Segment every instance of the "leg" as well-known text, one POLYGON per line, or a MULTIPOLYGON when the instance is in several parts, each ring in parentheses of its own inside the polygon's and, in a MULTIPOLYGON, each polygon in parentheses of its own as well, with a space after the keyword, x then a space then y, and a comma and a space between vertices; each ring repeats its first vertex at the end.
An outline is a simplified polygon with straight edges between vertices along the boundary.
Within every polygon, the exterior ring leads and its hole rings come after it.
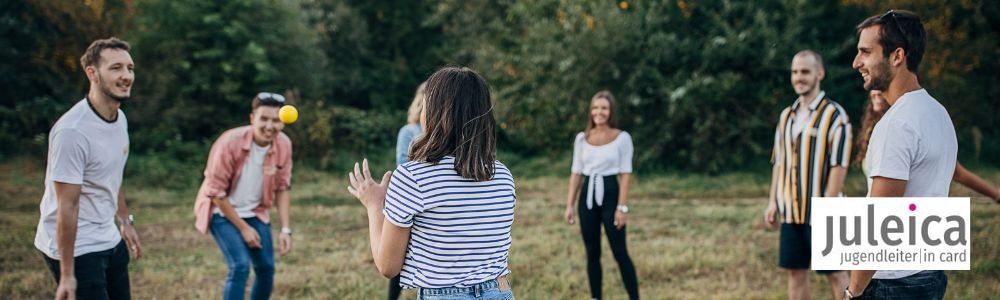
POLYGON ((804 300, 809 298, 809 269, 787 269, 788 279, 788 291, 789 299, 793 300, 800 299, 804 300))
POLYGON ((602 220, 605 232, 615 259, 619 267, 623 283, 630 299, 639 299, 639 292, 636 271, 633 263, 628 253, 626 241, 626 225, 619 230, 614 223, 614 216, 617 210, 618 196, 618 187, 616 181, 605 179, 605 197, 602 208, 602 220))
POLYGON ((131 299, 130 288, 130 283, 128 271, 128 266, 130 259, 128 250, 124 239, 114 248, 110 256, 108 268, 105 273, 107 280, 107 290, 110 299, 131 299))
POLYGON ((600 246, 601 239, 600 234, 601 218, 600 207, 593 207, 593 209, 587 209, 586 204, 586 190, 588 187, 587 181, 584 181, 580 197, 578 200, 578 216, 580 223, 581 233, 583 238, 587 260, 587 272, 592 299, 600 299, 602 292, 602 273, 600 261, 600 246))
POLYGON ((256 229, 261 239, 262 249, 249 249, 251 262, 253 263, 254 275, 254 282, 251 291, 251 300, 264 300, 269 299, 273 288, 273 279, 275 271, 275 264, 271 229, 269 224, 265 224, 255 217, 245 219, 250 225, 256 229))
POLYGON ((229 269, 223 291, 223 299, 230 300, 240 300, 244 299, 246 283, 249 276, 250 262, 249 248, 245 243, 238 229, 222 216, 214 214, 210 224, 210 230, 224 257, 229 269))
POLYGON ((800 224, 781 224, 779 255, 779 266, 787 271, 788 281, 788 299, 809 299, 809 284, 810 248, 811 241, 808 235, 810 229, 808 225, 800 224))
POLYGON ((400 276, 398 275, 390 279, 388 287, 388 300, 395 300, 399 299, 402 289, 400 285, 400 276))
POLYGON ((836 271, 829 273, 825 274, 829 283, 832 294, 834 300, 839 300, 844 298, 844 291, 849 283, 849 277, 847 271, 836 271))

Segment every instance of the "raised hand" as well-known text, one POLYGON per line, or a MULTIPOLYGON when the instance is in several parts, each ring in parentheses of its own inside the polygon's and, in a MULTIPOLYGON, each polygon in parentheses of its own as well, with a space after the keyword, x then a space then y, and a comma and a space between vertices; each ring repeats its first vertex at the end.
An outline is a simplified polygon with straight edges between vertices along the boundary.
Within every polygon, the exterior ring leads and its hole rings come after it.
POLYGON ((384 201, 392 171, 387 171, 379 182, 374 181, 370 172, 367 159, 364 159, 362 164, 355 163, 353 171, 349 173, 350 186, 347 188, 349 193, 356 197, 365 207, 370 209, 375 208, 381 209, 384 205, 384 201))

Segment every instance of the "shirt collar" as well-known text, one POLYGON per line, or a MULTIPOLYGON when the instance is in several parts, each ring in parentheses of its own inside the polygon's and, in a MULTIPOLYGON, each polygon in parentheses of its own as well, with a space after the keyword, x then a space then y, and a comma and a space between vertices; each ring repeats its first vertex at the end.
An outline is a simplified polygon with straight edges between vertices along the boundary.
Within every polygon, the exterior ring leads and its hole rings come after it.
MULTIPOLYGON (((825 96, 825 91, 820 91, 820 93, 813 99, 812 100, 809 106, 810 111, 815 111, 818 107, 821 101, 825 96)), ((797 110, 799 105, 801 104, 801 97, 795 101, 792 106, 792 110, 797 110)))
MULTIPOLYGON (((253 130, 252 126, 246 126, 246 129, 241 138, 241 149, 245 151, 250 151, 252 143, 254 143, 253 136, 253 130)), ((269 147, 267 151, 268 156, 275 151, 275 147, 269 147)), ((275 141, 271 141, 273 142, 268 146, 274 145, 275 141)))

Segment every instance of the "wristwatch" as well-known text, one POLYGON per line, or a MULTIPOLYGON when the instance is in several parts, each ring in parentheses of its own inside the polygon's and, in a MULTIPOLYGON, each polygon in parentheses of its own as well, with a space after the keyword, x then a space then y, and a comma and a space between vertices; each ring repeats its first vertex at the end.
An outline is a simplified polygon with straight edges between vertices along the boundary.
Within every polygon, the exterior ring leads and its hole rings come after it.
POLYGON ((292 235, 292 230, 288 227, 282 227, 280 231, 281 234, 285 234, 292 235))
POLYGON ((121 225, 134 225, 134 216, 131 214, 130 214, 124 219, 119 219, 121 225))
POLYGON ((623 213, 628 214, 629 212, 629 207, 626 205, 618 205, 617 208, 617 210, 623 213))
POLYGON ((861 297, 861 293, 855 295, 850 292, 849 288, 845 288, 844 295, 844 299, 848 300, 853 299, 857 299, 861 297))

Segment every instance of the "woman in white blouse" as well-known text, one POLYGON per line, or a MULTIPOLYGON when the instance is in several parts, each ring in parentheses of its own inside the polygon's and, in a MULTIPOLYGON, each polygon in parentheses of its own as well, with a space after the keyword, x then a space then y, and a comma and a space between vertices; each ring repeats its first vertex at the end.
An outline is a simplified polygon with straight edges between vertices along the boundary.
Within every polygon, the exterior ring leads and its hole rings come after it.
POLYGON ((629 210, 627 205, 629 184, 632 167, 633 146, 631 136, 626 132, 617 128, 613 116, 615 97, 608 91, 599 91, 591 100, 587 130, 576 135, 565 217, 568 224, 574 224, 575 215, 579 213, 580 225, 587 256, 587 270, 591 291, 591 299, 602 299, 602 274, 600 262, 601 228, 603 226, 615 259, 618 263, 624 285, 630 299, 639 299, 638 284, 635 268, 628 254, 626 243, 626 228, 629 210))

